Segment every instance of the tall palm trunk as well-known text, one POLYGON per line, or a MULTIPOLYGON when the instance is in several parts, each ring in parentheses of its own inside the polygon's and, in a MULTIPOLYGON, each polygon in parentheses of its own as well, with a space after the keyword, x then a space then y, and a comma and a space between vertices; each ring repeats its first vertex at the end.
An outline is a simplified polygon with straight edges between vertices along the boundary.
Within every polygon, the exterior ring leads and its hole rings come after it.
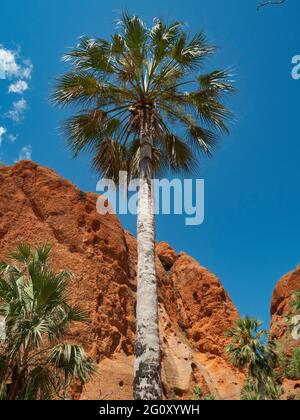
POLYGON ((140 112, 141 127, 140 140, 141 144, 140 151, 140 184, 138 206, 137 231, 138 262, 137 277, 136 341, 135 348, 135 363, 134 396, 135 400, 158 400, 162 399, 162 391, 160 371, 160 353, 158 319, 157 294, 157 287, 155 261, 155 229, 153 180, 153 169, 152 154, 153 144, 151 132, 151 116, 147 109, 142 109, 140 112))

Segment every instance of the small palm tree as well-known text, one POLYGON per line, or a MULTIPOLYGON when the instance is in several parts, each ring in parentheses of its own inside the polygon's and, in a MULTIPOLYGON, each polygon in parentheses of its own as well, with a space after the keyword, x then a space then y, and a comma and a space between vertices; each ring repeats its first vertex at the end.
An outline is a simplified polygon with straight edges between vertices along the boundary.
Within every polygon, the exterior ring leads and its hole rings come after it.
POLYGON ((95 370, 93 363, 87 356, 80 345, 63 342, 64 336, 73 322, 87 322, 87 315, 79 307, 69 304, 68 283, 72 274, 66 272, 54 273, 48 262, 51 246, 46 245, 33 250, 27 245, 19 245, 16 251, 11 255, 12 263, 0 262, 0 315, 2 319, 2 329, 0 333, 0 399, 16 400, 17 399, 34 400, 38 399, 67 398, 67 391, 72 381, 76 379, 84 383, 89 379, 95 370))
POLYGON ((226 122, 232 116, 223 102, 223 95, 234 91, 225 70, 217 70, 207 74, 200 73, 204 62, 216 49, 208 43, 202 31, 191 38, 179 21, 168 25, 158 18, 150 29, 138 16, 130 16, 125 11, 118 26, 119 30, 109 40, 81 38, 79 45, 65 56, 73 70, 59 79, 53 94, 54 103, 62 106, 71 105, 83 108, 63 124, 63 130, 68 140, 68 144, 75 156, 85 149, 93 152, 93 165, 99 173, 118 182, 119 170, 128 171, 128 179, 138 177, 140 181, 138 208, 137 235, 138 250, 135 366, 134 399, 162 399, 157 300, 157 287, 155 263, 155 228, 153 187, 152 178, 164 169, 187 172, 194 169, 200 155, 211 156, 219 133, 228 133, 226 122))
POLYGON ((274 376, 274 368, 276 361, 276 355, 273 349, 273 343, 264 344, 263 340, 268 338, 268 332, 260 329, 262 323, 253 318, 246 317, 237 321, 235 330, 229 331, 227 335, 231 338, 231 342, 226 349, 230 356, 233 365, 241 369, 247 369, 247 380, 241 396, 245 399, 266 399, 270 396, 269 388, 274 394, 271 382, 274 376), (254 397, 261 396, 259 398, 254 397))

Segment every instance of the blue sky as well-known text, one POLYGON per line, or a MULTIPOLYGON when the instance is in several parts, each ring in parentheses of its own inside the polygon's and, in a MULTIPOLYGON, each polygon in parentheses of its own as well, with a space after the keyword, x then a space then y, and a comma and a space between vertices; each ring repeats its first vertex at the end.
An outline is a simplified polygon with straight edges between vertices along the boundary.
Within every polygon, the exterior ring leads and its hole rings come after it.
MULTIPOLYGON (((274 286, 280 277, 299 263, 299 221, 300 207, 299 136, 300 132, 299 117, 300 80, 291 79, 292 57, 300 53, 300 30, 299 26, 300 4, 299 0, 288 0, 284 6, 267 8, 258 13, 256 9, 256 0, 157 0, 147 1, 59 0, 13 0, 1 4, 0 50, 19 52, 15 56, 18 68, 11 69, 12 80, 0 80, 0 135, 2 142, 0 149, 0 159, 10 164, 21 157, 29 157, 43 165, 49 166, 77 184, 84 190, 95 191, 97 176, 90 170, 88 154, 74 161, 66 149, 57 128, 65 113, 51 106, 48 99, 54 78, 68 69, 60 59, 67 47, 74 46, 81 35, 108 37, 114 29, 114 23, 123 7, 127 7, 130 12, 138 14, 150 23, 157 16, 170 20, 174 19, 186 22, 192 32, 204 29, 209 39, 221 48, 210 66, 234 68, 236 82, 239 92, 229 101, 237 117, 230 136, 223 139, 212 160, 203 160, 200 172, 206 183, 205 202, 206 215, 204 224, 198 227, 185 227, 183 216, 159 216, 157 224, 157 240, 167 240, 177 251, 184 250, 219 276, 241 313, 254 315, 268 322, 271 294, 274 286), (28 86, 15 84, 21 79, 26 82, 28 86)), ((135 233, 135 221, 133 217, 123 217, 122 221, 129 230, 135 233)))

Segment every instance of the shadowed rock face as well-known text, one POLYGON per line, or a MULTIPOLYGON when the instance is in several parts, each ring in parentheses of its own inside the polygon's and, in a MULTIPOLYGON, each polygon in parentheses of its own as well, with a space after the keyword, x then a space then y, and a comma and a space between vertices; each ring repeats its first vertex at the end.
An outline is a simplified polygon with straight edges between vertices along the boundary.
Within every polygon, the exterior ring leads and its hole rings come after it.
MULTIPOLYGON (((91 322, 87 325, 78 325, 71 330, 69 338, 82 344, 98 365, 100 373, 83 389, 79 387, 74 389, 74 398, 132 399, 133 350, 135 334, 136 240, 132 235, 124 231, 118 219, 113 215, 102 216, 96 213, 96 202, 99 196, 92 193, 83 193, 75 186, 51 170, 28 161, 23 161, 12 167, 0 168, 0 258, 4 259, 6 255, 19 241, 36 245, 47 242, 54 245, 52 262, 56 270, 66 269, 74 272, 79 280, 72 287, 73 300, 89 311, 91 322)), ((225 332, 232 327, 238 313, 231 300, 218 279, 185 253, 177 254, 166 242, 157 245, 157 269, 159 293, 159 305, 162 357, 162 369, 164 392, 167 398, 185 398, 190 396, 195 385, 201 386, 205 394, 213 394, 222 399, 234 399, 239 397, 243 376, 230 366, 223 351, 227 341, 225 332)))

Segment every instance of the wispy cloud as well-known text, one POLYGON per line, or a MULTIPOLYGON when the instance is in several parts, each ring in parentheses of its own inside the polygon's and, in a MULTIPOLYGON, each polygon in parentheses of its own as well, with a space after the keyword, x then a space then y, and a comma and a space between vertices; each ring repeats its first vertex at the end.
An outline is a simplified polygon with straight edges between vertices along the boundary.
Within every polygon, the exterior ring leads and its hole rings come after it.
POLYGON ((0 127, 0 147, 3 141, 3 137, 6 133, 7 132, 6 128, 5 128, 1 126, 0 127))
POLYGON ((13 83, 9 86, 8 91, 9 93, 22 94, 27 90, 28 90, 29 87, 27 82, 23 80, 19 80, 13 83))
POLYGON ((21 66, 20 73, 19 77, 22 78, 29 80, 30 80, 32 75, 33 69, 33 65, 31 61, 32 60, 27 59, 23 61, 23 65, 21 66))
POLYGON ((12 143, 13 143, 17 140, 18 136, 18 135, 9 134, 7 137, 9 142, 12 143))
POLYGON ((27 101, 23 98, 18 101, 14 102, 13 101, 12 107, 5 115, 5 117, 9 118, 16 122, 16 123, 20 123, 23 119, 24 118, 24 114, 28 108, 28 106, 27 101))
POLYGON ((22 148, 19 153, 19 157, 17 161, 26 160, 31 160, 32 154, 32 147, 31 145, 27 145, 22 148))

